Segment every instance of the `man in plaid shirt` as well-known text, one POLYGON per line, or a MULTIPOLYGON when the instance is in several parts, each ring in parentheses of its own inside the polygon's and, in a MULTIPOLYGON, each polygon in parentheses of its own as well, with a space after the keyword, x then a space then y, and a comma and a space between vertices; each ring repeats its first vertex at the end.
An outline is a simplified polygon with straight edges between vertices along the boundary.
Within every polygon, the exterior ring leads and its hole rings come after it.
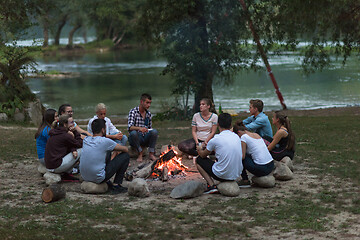
POLYGON ((128 118, 129 142, 131 146, 137 150, 138 154, 137 161, 141 162, 143 153, 143 147, 149 147, 149 158, 152 160, 156 160, 155 153, 155 147, 158 136, 158 133, 156 129, 152 129, 152 120, 151 122, 152 115, 148 110, 151 104, 152 100, 150 95, 146 93, 141 95, 140 102, 139 106, 134 108, 130 110, 128 118))

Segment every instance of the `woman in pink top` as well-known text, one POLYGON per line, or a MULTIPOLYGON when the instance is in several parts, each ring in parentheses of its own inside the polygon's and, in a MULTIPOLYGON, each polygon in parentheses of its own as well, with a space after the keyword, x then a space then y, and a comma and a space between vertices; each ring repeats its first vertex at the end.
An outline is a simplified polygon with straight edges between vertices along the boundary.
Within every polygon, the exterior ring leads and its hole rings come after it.
POLYGON ((194 114, 192 121, 192 138, 187 140, 182 141, 178 146, 179 150, 187 154, 194 156, 198 155, 196 147, 199 143, 203 143, 204 146, 206 146, 209 140, 215 135, 217 127, 218 117, 215 113, 209 112, 212 105, 210 99, 205 98, 200 101, 200 112, 194 114))

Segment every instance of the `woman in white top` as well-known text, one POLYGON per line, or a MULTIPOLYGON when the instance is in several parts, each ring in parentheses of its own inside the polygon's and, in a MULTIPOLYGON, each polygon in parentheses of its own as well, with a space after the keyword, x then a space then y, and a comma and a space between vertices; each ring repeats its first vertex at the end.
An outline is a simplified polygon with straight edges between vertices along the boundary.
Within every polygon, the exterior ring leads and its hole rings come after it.
POLYGON ((242 123, 238 123, 234 125, 233 130, 241 139, 241 145, 243 153, 243 165, 244 169, 241 175, 242 177, 242 185, 246 185, 246 180, 249 185, 249 180, 246 171, 247 170, 255 176, 258 177, 265 176, 271 173, 274 167, 274 162, 272 157, 264 141, 259 134, 248 131, 246 127, 242 123))
POLYGON ((192 121, 192 138, 181 142, 178 146, 179 150, 190 155, 194 156, 198 155, 196 147, 201 142, 205 148, 209 140, 213 138, 216 132, 217 127, 218 117, 215 113, 209 112, 212 104, 210 99, 205 98, 200 101, 200 112, 194 114, 192 121))

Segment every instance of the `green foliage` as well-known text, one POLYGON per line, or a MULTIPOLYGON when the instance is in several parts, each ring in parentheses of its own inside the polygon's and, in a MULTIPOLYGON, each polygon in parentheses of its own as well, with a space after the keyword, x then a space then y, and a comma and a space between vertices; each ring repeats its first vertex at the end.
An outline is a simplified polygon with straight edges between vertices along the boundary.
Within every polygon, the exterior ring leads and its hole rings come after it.
POLYGON ((16 108, 18 108, 20 111, 23 110, 24 106, 24 104, 22 100, 16 96, 15 96, 14 100, 9 100, 8 102, 0 103, 0 113, 6 113, 9 118, 11 118, 14 116, 16 108))
POLYGON ((36 71, 35 67, 35 63, 33 57, 29 56, 29 49, 25 47, 19 47, 15 46, 15 42, 13 46, 0 46, 0 94, 0 102, 5 103, 2 107, 3 111, 9 111, 11 112, 16 109, 11 110, 8 108, 13 106, 11 103, 17 104, 19 100, 25 102, 34 100, 35 96, 25 82, 25 74, 29 71, 36 71))

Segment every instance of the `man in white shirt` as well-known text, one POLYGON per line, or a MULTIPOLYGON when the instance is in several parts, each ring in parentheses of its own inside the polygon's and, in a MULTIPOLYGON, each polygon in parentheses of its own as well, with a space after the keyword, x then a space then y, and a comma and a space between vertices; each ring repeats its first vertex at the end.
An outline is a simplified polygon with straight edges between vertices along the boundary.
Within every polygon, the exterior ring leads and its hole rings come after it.
POLYGON ((242 160, 242 151, 240 138, 230 130, 232 119, 230 114, 226 113, 221 113, 218 118, 218 126, 220 133, 215 135, 207 144, 206 148, 202 148, 202 146, 198 146, 197 149, 199 156, 196 160, 196 165, 200 173, 204 178, 207 181, 208 187, 205 193, 216 193, 218 191, 213 179, 220 181, 229 181, 236 180, 240 176, 243 169, 242 160), (215 162, 208 158, 208 155, 214 150, 217 161, 215 162))
POLYGON ((112 124, 111 120, 107 117, 106 116, 106 107, 104 103, 99 103, 95 108, 96 114, 93 118, 89 120, 87 128, 87 131, 92 134, 93 133, 91 127, 92 122, 96 119, 104 119, 106 123, 106 137, 111 139, 117 143, 123 146, 125 146, 128 140, 127 136, 125 135, 112 124))

